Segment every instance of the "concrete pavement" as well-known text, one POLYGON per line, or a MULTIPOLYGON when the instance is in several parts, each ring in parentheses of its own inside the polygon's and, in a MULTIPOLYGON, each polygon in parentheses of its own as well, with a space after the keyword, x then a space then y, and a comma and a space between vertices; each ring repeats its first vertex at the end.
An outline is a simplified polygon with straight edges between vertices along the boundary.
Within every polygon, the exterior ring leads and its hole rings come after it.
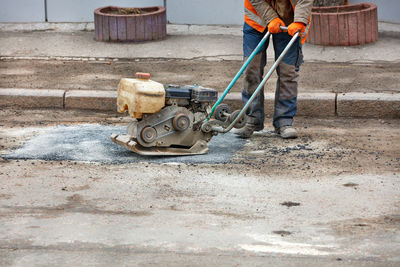
MULTIPOLYGON (((242 145, 234 154, 226 155, 221 150, 210 152, 222 156, 225 164, 187 162, 174 158, 155 159, 153 164, 148 162, 109 164, 96 162, 92 156, 98 154, 107 155, 102 148, 104 140, 97 141, 97 135, 107 136, 110 124, 123 125, 123 118, 108 113, 52 110, 50 116, 48 110, 18 110, 6 109, 0 111, 1 158, 20 147, 36 155, 50 151, 62 152, 66 150, 87 156, 64 161, 51 152, 45 160, 28 159, 0 160, 0 265, 26 266, 31 264, 64 266, 79 265, 91 265, 95 266, 141 264, 212 266, 229 265, 265 265, 269 263, 275 266, 397 266, 399 262, 399 167, 399 120, 333 119, 314 119, 298 118, 297 123, 300 136, 297 140, 283 140, 274 135, 270 126, 242 145), (54 125, 67 124, 59 128, 58 147, 39 142, 33 147, 31 143, 54 132, 54 125), (96 129, 97 134, 84 140, 70 138, 68 131, 62 136, 62 129, 72 128, 77 135, 88 127, 96 129), (72 145, 81 143, 88 150, 80 150, 72 145)), ((220 136, 235 143, 232 136, 220 136)))
MULTIPOLYGON (((203 53, 199 60, 179 60, 173 57, 154 60, 131 58, 114 61, 110 58, 57 57, 52 60, 46 52, 75 54, 124 53, 111 50, 120 46, 114 44, 91 44, 90 33, 60 32, 42 32, 28 33, 14 32, 9 34, 1 32, 8 47, 0 49, 11 51, 0 63, 1 82, 11 89, 1 90, 0 101, 14 104, 13 108, 0 108, 0 266, 48 265, 55 266, 99 266, 122 265, 204 266, 239 265, 262 266, 398 266, 400 261, 399 177, 400 169, 400 125, 398 119, 360 119, 336 117, 326 118, 328 110, 334 116, 362 108, 363 100, 373 112, 379 98, 391 108, 398 107, 389 103, 397 97, 397 63, 393 61, 371 62, 367 64, 344 63, 337 69, 338 64, 316 63, 307 67, 309 73, 316 73, 306 84, 312 85, 308 95, 299 95, 300 113, 308 106, 314 109, 311 114, 325 116, 318 118, 297 117, 295 122, 300 136, 295 140, 279 139, 267 120, 265 129, 246 141, 233 139, 231 135, 219 136, 222 145, 235 144, 237 151, 226 153, 220 148, 210 154, 222 164, 167 158, 149 163, 147 159, 121 162, 111 161, 116 157, 129 158, 129 151, 114 150, 108 136, 110 130, 119 130, 129 122, 129 118, 110 112, 61 108, 73 103, 73 107, 88 108, 89 101, 98 101, 90 107, 104 108, 115 103, 115 84, 121 75, 129 75, 138 69, 158 70, 156 78, 167 82, 175 72, 175 79, 184 82, 195 80, 221 88, 237 69, 241 60, 224 62, 209 61, 232 55, 222 50, 223 46, 232 46, 229 41, 241 42, 239 36, 208 35, 191 36, 177 34, 164 41, 170 51, 182 50, 179 40, 189 40, 190 47, 203 53), (198 46, 214 38, 221 57, 214 51, 209 59, 206 49, 198 46), (60 108, 41 109, 47 103, 57 104, 60 108), (30 90, 21 92, 17 87, 25 84, 30 90), (326 84, 316 82, 322 72, 326 84), (78 65, 90 68, 91 72, 82 72, 78 65), (31 39, 34 46, 23 45, 23 41, 31 39), (54 43, 40 45, 47 37, 54 43), (380 82, 384 83, 384 95, 369 95, 382 93, 380 82), (361 88, 370 82, 375 82, 367 89, 361 88), (329 77, 323 67, 333 72, 329 77), (233 70, 222 72, 229 65, 233 70), (361 76, 355 75, 354 70, 362 72, 361 76), (107 160, 95 160, 103 155, 107 160), (20 48, 11 47, 20 42, 20 48)), ((147 50, 146 44, 120 45, 132 56, 147 50)), ((241 102, 237 90, 229 99, 237 105, 241 102)), ((271 107, 272 92, 268 91, 266 102, 267 109, 271 107)), ((186 55, 192 59, 198 51, 188 51, 186 55)), ((352 47, 360 53, 372 50, 352 47)), ((384 37, 390 43, 399 39, 384 37)), ((163 49, 162 42, 152 47, 163 49)))
MULTIPOLYGON (((37 58, 54 58, 64 60, 78 60, 94 58, 121 59, 127 58, 140 59, 183 59, 224 60, 242 60, 242 37, 231 35, 192 35, 180 34, 176 35, 170 34, 165 41, 134 44, 123 44, 96 42, 93 39, 93 32, 48 32, 0 32, 0 58, 22 59, 37 58)), ((383 37, 377 43, 354 47, 326 47, 307 44, 304 48, 305 60, 310 61, 356 63, 370 63, 375 61, 392 62, 400 62, 400 38, 383 37)), ((272 45, 268 54, 271 59, 273 58, 272 45)))

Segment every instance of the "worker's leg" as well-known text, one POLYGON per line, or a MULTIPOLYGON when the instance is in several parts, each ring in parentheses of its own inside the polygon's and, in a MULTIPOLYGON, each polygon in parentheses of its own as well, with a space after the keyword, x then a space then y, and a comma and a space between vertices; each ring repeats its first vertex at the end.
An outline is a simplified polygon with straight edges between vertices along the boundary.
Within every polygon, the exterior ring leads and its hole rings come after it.
MULTIPOLYGON (((287 126, 292 126, 294 121, 294 117, 297 111, 298 79, 299 79, 299 67, 303 61, 302 48, 299 38, 293 45, 280 64, 277 69, 278 78, 277 83, 275 97, 275 104, 273 124, 276 129, 287 126)), ((283 32, 278 34, 273 34, 273 41, 276 60, 283 51, 291 39, 292 37, 286 33, 283 32)))
MULTIPOLYGON (((242 93, 242 99, 243 103, 245 105, 263 79, 264 68, 266 64, 266 49, 268 46, 268 41, 261 50, 255 57, 246 70, 244 74, 244 81, 242 93)), ((247 111, 247 115, 249 116, 249 122, 255 125, 255 128, 252 130, 258 131, 264 129, 264 121, 265 117, 264 108, 264 89, 262 89, 258 96, 254 100, 249 107, 247 111)), ((244 60, 247 60, 251 54, 265 35, 265 33, 261 33, 257 31, 248 25, 244 23, 243 34, 243 44, 244 60)))

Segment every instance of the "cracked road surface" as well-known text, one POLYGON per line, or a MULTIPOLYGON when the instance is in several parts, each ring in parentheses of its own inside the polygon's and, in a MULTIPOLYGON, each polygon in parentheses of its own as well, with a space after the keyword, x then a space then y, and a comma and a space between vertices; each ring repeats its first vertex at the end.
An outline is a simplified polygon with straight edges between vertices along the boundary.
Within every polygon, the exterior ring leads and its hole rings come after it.
POLYGON ((177 158, 167 162, 107 163, 68 160, 6 159, 8 154, 18 148, 22 147, 51 127, 62 125, 78 127, 84 125, 122 126, 128 122, 116 114, 77 111, 21 110, 3 109, 0 113, 0 143, 1 147, 0 176, 0 265, 8 266, 45 265, 150 265, 258 265, 291 266, 303 265, 316 266, 398 266, 400 259, 400 120, 331 119, 299 118, 295 121, 301 137, 295 140, 281 140, 273 133, 270 126, 243 144, 242 148, 231 155, 230 163, 220 164, 181 162, 177 158))

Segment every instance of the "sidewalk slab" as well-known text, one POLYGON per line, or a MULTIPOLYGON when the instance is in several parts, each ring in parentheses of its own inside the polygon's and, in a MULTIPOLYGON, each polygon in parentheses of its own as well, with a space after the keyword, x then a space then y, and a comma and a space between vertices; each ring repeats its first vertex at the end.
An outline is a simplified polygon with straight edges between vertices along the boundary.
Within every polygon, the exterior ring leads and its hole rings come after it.
MULTIPOLYGON (((0 31, 0 58, 14 59, 30 57, 50 58, 72 58, 77 60, 94 58, 103 59, 171 59, 204 60, 210 61, 233 60, 242 61, 243 57, 242 37, 234 35, 178 35, 169 35, 165 41, 138 43, 113 43, 97 42, 93 40, 94 36, 93 32, 15 32, 8 32, 0 31)), ((400 38, 380 38, 378 42, 366 45, 350 47, 329 47, 306 44, 303 48, 306 62, 364 63, 383 62, 400 62, 400 38)), ((270 61, 274 57, 273 45, 270 45, 267 53, 270 61)))
POLYGON ((338 116, 343 117, 356 117, 379 118, 400 118, 400 94, 394 94, 372 93, 364 94, 366 93, 358 93, 354 92, 354 93, 339 94, 337 98, 337 112, 338 116))
POLYGON ((78 90, 71 90, 66 93, 65 98, 65 109, 80 109, 95 110, 112 111, 116 111, 117 109, 116 101, 117 97, 117 91, 100 91, 78 90))
POLYGON ((222 60, 227 59, 242 60, 242 41, 240 37, 225 35, 210 35, 198 36, 184 35, 168 36, 166 40, 153 42, 131 43, 120 43, 98 42, 94 41, 94 32, 30 32, 26 33, 18 32, 4 32, 0 31, 0 57, 11 57, 15 59, 19 57, 46 57, 50 58, 61 57, 68 57, 79 60, 82 58, 94 58, 111 60, 112 59, 187 59, 222 60))
POLYGON ((0 106, 12 107, 31 108, 63 108, 65 91, 64 90, 26 89, 4 88, 5 89, 0 88, 0 106))

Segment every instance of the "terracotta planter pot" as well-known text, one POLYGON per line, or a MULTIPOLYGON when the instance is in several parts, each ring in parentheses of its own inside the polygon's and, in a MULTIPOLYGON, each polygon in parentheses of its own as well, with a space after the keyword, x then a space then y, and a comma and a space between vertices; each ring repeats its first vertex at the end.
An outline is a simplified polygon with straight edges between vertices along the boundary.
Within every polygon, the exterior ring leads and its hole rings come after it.
POLYGON ((325 7, 314 7, 312 10, 312 22, 308 38, 308 42, 313 44, 329 46, 348 46, 359 45, 374 42, 378 40, 378 26, 377 7, 375 4, 365 3, 345 6, 325 7))
POLYGON ((166 27, 167 21, 165 8, 160 6, 154 7, 138 8, 141 14, 121 14, 120 10, 127 10, 130 8, 124 8, 112 6, 105 7, 99 8, 94 11, 95 29, 95 40, 100 41, 131 42, 137 42, 157 40, 161 40, 166 38, 166 27))

